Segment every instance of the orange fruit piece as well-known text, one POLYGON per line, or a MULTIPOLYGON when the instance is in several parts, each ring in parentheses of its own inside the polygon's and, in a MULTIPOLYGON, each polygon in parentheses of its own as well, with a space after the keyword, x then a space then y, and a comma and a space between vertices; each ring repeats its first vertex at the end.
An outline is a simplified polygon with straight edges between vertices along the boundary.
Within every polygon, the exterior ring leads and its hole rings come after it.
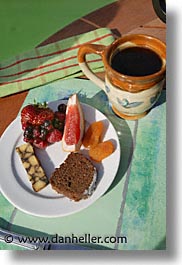
POLYGON ((69 112, 68 110, 66 118, 65 135, 65 141, 67 145, 73 145, 78 143, 80 138, 80 117, 77 105, 76 104, 68 107, 69 108, 69 112))
POLYGON ((82 142, 84 131, 84 116, 81 105, 78 98, 77 94, 74 94, 69 98, 66 110, 66 115, 64 131, 62 140, 63 150, 65 151, 72 152, 79 151, 82 144, 82 142))
POLYGON ((99 143, 95 146, 90 148, 89 153, 90 158, 97 162, 101 162, 102 160, 110 155, 114 152, 114 148, 115 149, 113 144, 112 141, 108 140, 107 141, 99 143))
POLYGON ((100 141, 102 139, 100 139, 103 133, 104 127, 104 125, 102 121, 96 121, 98 122, 93 122, 89 127, 86 132, 84 136, 83 140, 82 144, 83 142, 84 147, 93 147, 97 145, 100 141))

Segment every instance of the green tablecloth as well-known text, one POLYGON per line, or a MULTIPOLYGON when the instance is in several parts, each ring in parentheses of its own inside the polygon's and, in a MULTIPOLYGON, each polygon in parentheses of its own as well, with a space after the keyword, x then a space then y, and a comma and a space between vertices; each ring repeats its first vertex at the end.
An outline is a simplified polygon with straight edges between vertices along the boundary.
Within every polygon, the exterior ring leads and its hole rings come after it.
MULTIPOLYGON (((92 105, 104 113, 113 124, 118 134, 121 147, 121 158, 119 170, 111 186, 107 192, 93 204, 86 209, 72 215, 58 218, 48 218, 36 217, 26 214, 15 208, 0 194, 0 226, 10 230, 32 236, 54 235, 56 233, 62 236, 68 236, 72 233, 77 236, 81 236, 86 233, 95 236, 120 236, 122 235, 127 237, 127 243, 110 243, 92 244, 92 248, 100 249, 100 248, 124 250, 140 250, 165 249, 166 221, 166 115, 165 92, 164 90, 157 104, 146 117, 137 121, 126 121, 119 118, 114 115, 110 107, 106 96, 104 92, 91 82, 87 80, 69 79, 70 80, 59 81, 36 88, 30 91, 24 103, 25 104, 32 102, 35 98, 39 101, 53 101, 64 97, 76 92, 79 93, 80 101, 92 105)), ((20 248, 0 243, 0 249, 20 249, 20 248)))

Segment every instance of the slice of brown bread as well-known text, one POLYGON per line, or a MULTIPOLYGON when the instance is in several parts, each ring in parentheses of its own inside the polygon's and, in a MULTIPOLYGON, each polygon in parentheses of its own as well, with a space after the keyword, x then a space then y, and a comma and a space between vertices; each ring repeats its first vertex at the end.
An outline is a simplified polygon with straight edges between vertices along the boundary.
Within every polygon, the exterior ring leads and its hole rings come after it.
POLYGON ((95 183, 95 176, 96 172, 95 168, 89 159, 87 159, 83 154, 77 153, 73 153, 73 152, 68 155, 68 156, 65 161, 61 164, 59 168, 56 168, 52 175, 50 179, 50 185, 51 183, 53 189, 67 197, 75 201, 78 201, 82 199, 86 199, 90 195, 90 185, 91 187, 94 181, 95 183))

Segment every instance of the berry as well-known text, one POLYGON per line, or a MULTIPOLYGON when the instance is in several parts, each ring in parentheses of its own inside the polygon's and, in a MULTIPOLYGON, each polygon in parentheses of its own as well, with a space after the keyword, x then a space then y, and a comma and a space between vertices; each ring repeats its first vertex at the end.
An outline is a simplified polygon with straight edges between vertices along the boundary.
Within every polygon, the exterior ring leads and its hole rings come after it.
POLYGON ((47 108, 46 109, 42 109, 33 122, 33 124, 37 124, 38 125, 42 124, 47 120, 51 120, 49 121, 53 120, 54 116, 54 113, 51 109, 47 108))
POLYGON ((58 129, 54 129, 54 130, 48 133, 46 139, 49 143, 54 143, 62 140, 62 134, 58 129))
POLYGON ((62 113, 58 111, 55 112, 55 116, 60 122, 64 122, 65 120, 65 115, 66 117, 65 113, 62 113))
POLYGON ((24 127, 27 122, 38 125, 42 124, 45 120, 52 120, 54 117, 54 112, 49 108, 48 108, 46 104, 41 104, 37 103, 39 104, 30 104, 24 107, 21 112, 21 120, 23 127, 24 127))
POLYGON ((60 121, 59 123, 59 121, 56 117, 53 121, 53 127, 57 129, 59 128, 60 121))
POLYGON ((25 135, 23 139, 23 140, 28 143, 33 143, 34 140, 26 137, 25 135))
POLYGON ((64 130, 64 123, 60 122, 58 127, 58 131, 59 129, 62 133, 64 130))
POLYGON ((52 121, 48 120, 45 120, 44 124, 43 122, 43 127, 47 129, 49 131, 53 129, 52 121))
POLYGON ((24 133, 24 137, 26 137, 28 139, 32 139, 33 135, 33 127, 30 125, 28 125, 25 129, 24 133))
POLYGON ((27 122, 22 119, 21 120, 22 128, 24 131, 27 125, 27 122))
POLYGON ((36 139, 33 141, 33 145, 37 147, 37 148, 44 149, 48 146, 48 145, 47 141, 44 141, 40 139, 36 139))
POLYGON ((66 106, 65 104, 61 104, 57 107, 60 111, 53 112, 50 108, 49 109, 45 103, 43 104, 37 103, 35 104, 30 104, 23 108, 21 114, 21 120, 22 128, 24 132, 23 135, 25 143, 26 142, 32 143, 35 146, 42 149, 46 148, 48 145, 56 142, 62 140, 63 130, 64 130, 66 106))
POLYGON ((64 104, 60 104, 58 107, 58 111, 62 113, 66 113, 66 108, 68 107, 64 104))
POLYGON ((22 125, 24 126, 27 122, 32 123, 32 122, 34 119, 37 113, 36 114, 36 110, 34 106, 35 105, 28 105, 24 107, 21 112, 21 117, 22 125))
POLYGON ((39 137, 41 133, 40 130, 40 125, 39 127, 38 125, 34 127, 33 132, 33 137, 34 139, 39 137))
POLYGON ((39 137, 43 140, 45 140, 46 139, 47 131, 46 129, 42 127, 40 131, 40 136, 39 137))

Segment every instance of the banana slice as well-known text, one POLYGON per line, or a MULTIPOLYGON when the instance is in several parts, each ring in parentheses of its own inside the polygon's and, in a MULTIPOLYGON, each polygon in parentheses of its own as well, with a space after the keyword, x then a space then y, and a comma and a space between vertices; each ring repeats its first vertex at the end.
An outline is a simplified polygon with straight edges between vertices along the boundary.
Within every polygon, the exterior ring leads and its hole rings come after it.
POLYGON ((18 147, 16 147, 16 151, 19 155, 23 165, 27 173, 27 175, 32 184, 32 187, 35 192, 37 192, 44 188, 44 187, 48 185, 49 182, 47 177, 42 167, 41 166, 39 161, 34 152, 34 150, 31 144, 27 143, 29 144, 24 144, 18 147))

